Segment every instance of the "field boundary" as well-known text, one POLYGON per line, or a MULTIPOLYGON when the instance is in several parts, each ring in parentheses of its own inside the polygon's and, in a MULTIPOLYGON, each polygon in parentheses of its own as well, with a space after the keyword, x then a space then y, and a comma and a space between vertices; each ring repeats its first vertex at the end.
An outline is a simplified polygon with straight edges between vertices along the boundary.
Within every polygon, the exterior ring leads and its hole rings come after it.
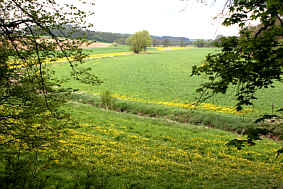
MULTIPOLYGON (((273 133, 265 137, 273 139, 277 141, 279 140, 283 140, 283 125, 274 125, 266 124, 264 125, 255 123, 255 118, 244 116, 244 114, 240 115, 232 114, 224 114, 219 112, 215 112, 203 109, 196 109, 185 108, 178 106, 170 106, 163 104, 151 104, 144 102, 132 101, 114 97, 113 104, 107 107, 106 110, 108 110, 123 113, 132 114, 143 117, 160 118, 170 122, 175 122, 195 125, 199 125, 211 128, 223 130, 235 133, 242 135, 246 130, 250 128, 261 127, 270 129, 274 127, 273 133)), ((100 94, 94 94, 90 95, 85 93, 74 93, 70 101, 91 105, 102 109, 106 109, 105 108, 102 103, 100 94)))

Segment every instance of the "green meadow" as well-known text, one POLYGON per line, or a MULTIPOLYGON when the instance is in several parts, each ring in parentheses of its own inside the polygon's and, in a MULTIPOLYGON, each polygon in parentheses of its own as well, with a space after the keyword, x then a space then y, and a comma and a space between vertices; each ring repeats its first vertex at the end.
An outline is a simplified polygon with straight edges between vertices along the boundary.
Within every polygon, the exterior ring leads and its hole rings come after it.
POLYGON ((97 54, 106 53, 121 52, 129 52, 130 50, 128 46, 124 45, 120 45, 117 47, 112 46, 108 47, 96 48, 84 49, 84 52, 88 54, 97 54))
POLYGON ((0 0, 0 183, 0 189, 283 189, 283 48, 282 23, 283 5, 280 0, 227 0, 223 2, 200 0, 176 0, 177 4, 170 1, 160 3, 152 1, 94 1, 83 1, 31 0, 0 0), (193 25, 207 26, 207 31, 193 25), (226 31, 219 24, 228 27, 234 25, 226 31), (144 30, 133 32, 142 25, 144 30), (197 12, 202 15, 197 19, 197 12), (210 14, 203 14, 204 10, 210 14))
MULTIPOLYGON (((93 71, 104 83, 99 86, 90 87, 72 79, 69 77, 67 70, 70 70, 67 64, 56 65, 56 73, 58 77, 71 79, 63 86, 78 89, 82 92, 89 94, 99 94, 105 91, 109 91, 119 97, 133 99, 137 99, 137 101, 149 102, 163 102, 189 104, 194 103, 199 95, 195 91, 206 78, 198 77, 190 77, 192 66, 201 64, 207 54, 217 51, 216 49, 200 48, 171 51, 151 51, 151 53, 146 54, 132 55, 90 60, 85 63, 82 67, 91 67, 93 71)), ((272 108, 277 109, 283 107, 283 88, 281 83, 275 83, 276 88, 259 90, 257 94, 258 99, 250 109, 250 114, 257 115, 264 114, 272 112, 272 108)), ((205 102, 211 104, 232 107, 237 103, 233 97, 234 90, 230 90, 226 95, 218 95, 205 102)))
POLYGON ((237 188, 241 189, 252 188, 279 188, 283 186, 283 158, 275 158, 275 151, 280 147, 280 143, 267 139, 260 141, 257 145, 240 150, 225 145, 229 140, 240 137, 232 133, 200 126, 170 122, 162 119, 154 119, 116 112, 104 111, 90 105, 86 105, 76 102, 71 102, 63 109, 72 114, 73 118, 79 121, 79 126, 74 128, 68 128, 63 138, 59 140, 61 147, 51 155, 52 159, 49 163, 49 170, 43 173, 50 176, 50 188, 60 187, 65 188, 88 188, 127 189, 151 188, 160 189, 168 188, 173 189, 194 188, 237 188))
MULTIPOLYGON (((233 139, 245 139, 245 136, 223 130, 235 131, 246 127, 242 114, 237 115, 209 110, 194 111, 189 108, 175 107, 177 103, 188 104, 195 102, 197 95, 194 90, 207 78, 190 77, 192 64, 201 64, 206 54, 215 52, 217 49, 199 49, 195 48, 175 51, 154 51, 144 54, 110 57, 89 60, 81 67, 91 67, 93 72, 105 83, 91 87, 73 80, 68 74, 70 69, 67 63, 51 64, 58 78, 67 79, 62 86, 79 90, 62 109, 70 114, 72 118, 77 124, 64 129, 58 142, 59 148, 47 152, 48 160, 41 159, 47 162, 41 172, 42 176, 48 176, 47 185, 50 189, 57 188, 130 189, 153 189, 213 188, 217 189, 235 188, 239 189, 254 188, 283 188, 283 155, 276 156, 276 151, 282 147, 282 141, 276 141, 265 138, 253 146, 247 146, 240 150, 235 147, 225 145, 233 139), (99 96, 109 90, 112 96, 99 96), (114 102, 108 106, 104 106, 108 101, 114 102), (185 121, 188 117, 193 121, 185 121)), ((252 116, 256 116, 269 111, 272 104, 282 108, 283 102, 279 95, 283 92, 282 85, 278 84, 277 88, 260 91, 258 95, 259 99, 253 108, 252 116)), ((235 102, 231 96, 232 90, 226 95, 219 95, 207 102, 211 107, 218 106, 232 107, 235 102)), ((99 49, 100 53, 108 53, 113 50, 99 49)))

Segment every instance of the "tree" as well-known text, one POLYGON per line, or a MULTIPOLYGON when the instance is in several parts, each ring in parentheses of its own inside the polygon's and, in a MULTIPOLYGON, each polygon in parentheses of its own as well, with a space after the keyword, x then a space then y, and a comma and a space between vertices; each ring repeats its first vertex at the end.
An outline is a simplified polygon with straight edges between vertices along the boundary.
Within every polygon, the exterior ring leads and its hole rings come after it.
POLYGON ((160 42, 158 40, 154 39, 152 43, 153 47, 159 46, 160 44, 160 42))
POLYGON ((184 40, 181 40, 180 43, 180 47, 185 47, 185 45, 184 40))
POLYGON ((225 38, 225 36, 221 35, 217 35, 213 41, 212 42, 212 46, 217 47, 222 46, 220 45, 221 43, 221 39, 225 38))
POLYGON ((146 49, 147 47, 152 45, 152 40, 150 36, 148 31, 144 30, 143 31, 137 32, 131 36, 127 39, 127 42, 130 46, 133 51, 133 52, 138 54, 141 51, 146 51, 146 49))
POLYGON ((170 42, 168 38, 165 38, 162 43, 164 47, 168 47, 170 44, 170 42))
MULTIPOLYGON (((2 0, 0 3, 0 155, 0 159, 1 163, 8 164, 19 159, 22 154, 34 156, 26 161, 31 161, 35 160, 40 150, 44 150, 49 151, 47 147, 58 145, 57 140, 60 139, 60 130, 68 125, 70 122, 67 114, 57 109, 68 100, 65 98, 72 90, 61 89, 59 85, 63 82, 55 79, 47 63, 62 57, 67 58, 72 69, 72 75, 77 79, 90 84, 96 84, 99 82, 97 78, 86 70, 79 69, 79 64, 83 63, 83 58, 86 56, 79 46, 85 41, 69 39, 75 31, 80 31, 89 26, 86 21, 86 17, 90 14, 77 8, 80 5, 62 4, 60 1, 50 0, 43 1, 39 0, 2 0), (68 29, 68 33, 64 32, 71 25, 71 30, 68 29)), ((0 187, 6 187, 1 174, 1 182, 0 187)), ((38 164, 22 163, 22 167, 38 164)), ((26 170, 31 171, 37 170, 30 167, 26 170)), ((3 175, 9 176, 9 169, 7 173, 3 175)), ((24 171, 15 169, 14 171, 24 171)), ((16 189, 20 186, 14 186, 16 189)), ((83 6, 85 2, 81 2, 83 6)), ((36 175, 34 171, 32 175, 36 175)))
POLYGON ((121 45, 126 45, 126 39, 128 38, 119 38, 114 41, 114 42, 121 45))
POLYGON ((204 40, 200 39, 198 41, 197 39, 194 43, 194 45, 198 47, 199 48, 204 47, 206 42, 204 40))
POLYGON ((264 88, 274 87, 274 81, 282 81, 283 55, 282 41, 283 31, 283 23, 282 19, 283 9, 283 5, 281 0, 263 0, 249 1, 236 0, 226 2, 231 16, 227 17, 222 24, 227 26, 237 24, 241 28, 240 33, 240 37, 221 37, 218 46, 222 51, 207 56, 204 64, 200 66, 193 66, 192 75, 204 75, 208 76, 209 81, 202 84, 198 91, 202 93, 202 99, 205 100, 210 96, 217 93, 225 93, 230 86, 236 86, 237 90, 235 96, 238 102, 236 106, 238 110, 241 110, 243 105, 253 105, 252 101, 256 99, 255 94, 257 90, 264 88), (256 29, 252 30, 248 27, 247 21, 260 20, 261 24, 256 29))

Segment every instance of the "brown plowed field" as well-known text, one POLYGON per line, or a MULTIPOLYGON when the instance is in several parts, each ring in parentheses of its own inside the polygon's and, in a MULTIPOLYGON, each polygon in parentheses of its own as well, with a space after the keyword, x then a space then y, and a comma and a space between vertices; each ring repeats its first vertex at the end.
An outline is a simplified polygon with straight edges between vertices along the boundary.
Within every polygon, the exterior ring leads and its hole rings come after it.
MULTIPOLYGON (((111 43, 95 42, 94 42, 90 44, 84 43, 81 45, 80 44, 80 48, 84 48, 82 49, 89 48, 101 48, 108 47, 112 45, 111 43)), ((55 42, 55 40, 54 39, 46 38, 40 38, 36 40, 36 41, 40 43, 40 42, 44 41, 49 42, 55 42)), ((18 46, 19 47, 23 48, 24 50, 24 47, 23 47, 21 42, 14 41, 14 44, 15 42, 18 46)), ((72 41, 70 40, 69 40, 70 42, 72 41)), ((58 38, 61 39, 63 38, 58 38)), ((25 40, 27 39, 22 39, 25 40)), ((1 42, 0 44, 1 46, 1 42)))
POLYGON ((84 44, 79 47, 84 48, 100 48, 107 47, 111 46, 111 43, 103 43, 99 42, 95 42, 93 43, 88 45, 88 46, 85 44, 84 44))
MULTIPOLYGON (((112 45, 111 43, 95 42, 92 43, 88 45, 87 44, 87 43, 82 44, 80 47, 83 48, 99 48, 108 47, 112 45)), ((54 42, 54 40, 49 38, 45 39, 47 38, 41 38, 37 41, 43 41, 41 40, 50 41, 54 42)), ((70 39, 69 41, 71 41, 70 39)))

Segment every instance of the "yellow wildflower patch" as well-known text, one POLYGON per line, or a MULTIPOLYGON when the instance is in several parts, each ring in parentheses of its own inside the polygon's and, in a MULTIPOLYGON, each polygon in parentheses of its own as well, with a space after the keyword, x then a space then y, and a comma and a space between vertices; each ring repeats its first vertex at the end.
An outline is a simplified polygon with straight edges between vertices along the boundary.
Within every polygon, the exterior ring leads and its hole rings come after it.
POLYGON ((111 96, 118 99, 119 99, 137 102, 139 102, 151 104, 163 105, 167 106, 184 108, 189 109, 196 109, 209 110, 221 113, 236 114, 241 114, 252 111, 250 110, 252 109, 245 109, 241 112, 238 112, 235 107, 230 107, 217 105, 206 103, 201 103, 197 105, 195 103, 189 104, 185 104, 173 102, 159 101, 151 101, 139 98, 123 96, 124 95, 115 94, 111 96))
MULTIPOLYGON (((115 53, 110 53, 96 54, 92 54, 88 56, 87 56, 85 60, 94 59, 104 58, 108 57, 123 56, 133 54, 132 52, 113 52, 115 53)), ((66 57, 62 58, 59 58, 55 60, 51 59, 46 59, 42 62, 43 64, 58 63, 63 63, 68 61, 72 61, 75 59, 71 57, 68 58, 66 57)), ((26 63, 21 62, 23 61, 17 60, 11 60, 7 63, 10 65, 10 68, 17 68, 26 67, 29 65, 26 63)), ((28 63, 31 65, 36 65, 37 62, 36 61, 32 61, 28 63)))
MULTIPOLYGON (((278 174, 280 171, 280 164, 274 163, 272 157, 264 162, 258 159, 262 154, 252 151, 239 151, 235 148, 228 148, 225 144, 227 141, 227 137, 219 136, 214 136, 218 139, 211 139, 200 137, 189 137, 185 140, 180 140, 170 136, 156 136, 152 138, 147 138, 142 134, 138 134, 127 130, 125 126, 120 126, 102 125, 100 126, 92 125, 93 130, 70 130, 70 134, 66 135, 64 140, 59 142, 63 144, 58 153, 70 153, 72 158, 76 159, 71 166, 77 162, 84 164, 88 167, 92 167, 109 172, 113 172, 121 174, 127 174, 132 173, 138 175, 147 175, 151 177, 159 177, 159 174, 169 172, 175 176, 185 178, 191 178, 187 175, 193 175, 199 178, 216 178, 224 179, 232 175, 252 175, 261 177, 266 174, 271 175, 273 179, 281 179, 283 174, 278 174), (205 170, 201 169, 205 166, 205 170)), ((57 165, 65 161, 56 161, 57 165)), ((84 123, 81 125, 88 125, 84 123)))
MULTIPOLYGON (((112 53, 104 53, 94 54, 88 55, 85 59, 85 60, 96 59, 104 58, 108 57, 112 57, 130 55, 134 53, 130 52, 114 52, 112 53)), ((8 63, 9 66, 10 64, 10 68, 17 68, 26 67, 29 65, 35 65, 37 64, 37 60, 30 61, 29 63, 26 63, 19 60, 10 60, 8 63)), ((42 64, 59 63, 63 63, 68 61, 72 61, 75 59, 71 57, 68 57, 70 58, 65 57, 64 58, 52 59, 51 58, 43 60, 42 64)), ((159 51, 180 50, 185 49, 195 48, 193 47, 152 47, 159 51)))

